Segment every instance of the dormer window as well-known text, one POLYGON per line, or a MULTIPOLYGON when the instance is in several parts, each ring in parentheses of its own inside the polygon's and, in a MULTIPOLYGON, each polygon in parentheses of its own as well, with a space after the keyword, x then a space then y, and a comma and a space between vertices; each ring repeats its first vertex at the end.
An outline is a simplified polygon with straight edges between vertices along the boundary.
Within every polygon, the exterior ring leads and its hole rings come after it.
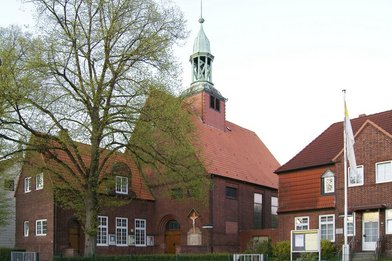
POLYGON ((327 194, 334 193, 335 191, 335 177, 334 173, 330 170, 327 170, 322 176, 322 194, 327 194))
POLYGON ((120 176, 116 176, 116 193, 121 194, 128 194, 128 178, 126 177, 120 176))
POLYGON ((211 108, 219 112, 220 110, 220 100, 212 95, 210 95, 210 108, 211 108))

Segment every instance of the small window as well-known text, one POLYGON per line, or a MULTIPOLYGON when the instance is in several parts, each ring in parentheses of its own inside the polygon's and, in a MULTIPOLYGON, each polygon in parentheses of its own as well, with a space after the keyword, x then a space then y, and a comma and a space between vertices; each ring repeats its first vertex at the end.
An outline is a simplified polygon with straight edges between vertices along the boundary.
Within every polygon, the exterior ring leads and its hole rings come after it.
POLYGON ((135 219, 135 246, 146 246, 146 220, 144 219, 135 219))
POLYGON ((166 230, 179 230, 180 228, 180 224, 175 220, 171 220, 167 222, 166 226, 166 230))
POLYGON ((364 184, 364 169, 363 165, 360 165, 359 167, 358 165, 355 172, 351 170, 351 168, 350 167, 348 171, 349 173, 348 186, 352 187, 355 186, 360 186, 364 184))
POLYGON ((8 191, 14 191, 15 189, 15 184, 13 179, 5 179, 4 182, 4 189, 8 191))
POLYGON ((392 161, 385 161, 387 162, 382 162, 376 163, 376 183, 381 183, 388 182, 392 181, 392 161))
POLYGON ((23 225, 24 237, 28 237, 29 235, 29 221, 24 221, 23 225))
POLYGON ((26 193, 31 192, 31 177, 26 177, 24 180, 24 192, 26 193))
POLYGON ((226 198, 231 199, 237 199, 237 188, 231 187, 226 187, 226 198))
POLYGON ((128 178, 126 177, 120 176, 116 176, 116 193, 121 194, 128 194, 128 178))
POLYGON ((278 226, 278 216, 277 212, 278 208, 278 197, 271 196, 271 227, 273 228, 277 228, 278 226))
POLYGON ((327 170, 322 176, 322 192, 323 194, 327 194, 334 193, 335 191, 335 179, 334 174, 331 170, 327 170))
POLYGON ((211 108, 219 112, 220 110, 220 100, 212 95, 210 95, 210 108, 211 108))
POLYGON ((295 217, 294 224, 295 222, 295 230, 308 230, 309 228, 309 217, 295 217))
POLYGON ((127 246, 128 228, 128 219, 126 218, 116 218, 116 245, 119 246, 127 246))
POLYGON ((386 226, 386 234, 392 234, 392 209, 386 209, 385 212, 385 217, 386 221, 385 222, 386 224, 385 228, 386 226))
POLYGON ((319 218, 319 227, 321 235, 321 239, 328 240, 332 242, 336 241, 335 240, 335 232, 334 234, 335 228, 335 219, 334 215, 321 215, 319 218))
POLYGON ((44 183, 44 178, 43 173, 41 173, 37 175, 36 178, 36 190, 38 190, 43 189, 44 183))
POLYGON ((43 220, 36 220, 36 235, 39 236, 46 236, 47 234, 47 220, 45 219, 41 219, 43 220))
POLYGON ((347 215, 347 235, 350 236, 355 236, 355 213, 354 213, 347 215))

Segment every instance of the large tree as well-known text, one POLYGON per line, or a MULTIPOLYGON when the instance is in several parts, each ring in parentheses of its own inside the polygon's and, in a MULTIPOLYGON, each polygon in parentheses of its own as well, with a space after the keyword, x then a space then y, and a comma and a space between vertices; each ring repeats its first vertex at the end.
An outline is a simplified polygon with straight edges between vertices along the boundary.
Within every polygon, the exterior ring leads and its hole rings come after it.
POLYGON ((197 153, 191 144, 192 127, 190 117, 182 98, 173 96, 177 85, 177 66, 172 53, 172 46, 185 38, 184 22, 181 12, 169 3, 150 0, 30 0, 37 8, 40 25, 37 35, 29 35, 13 27, 0 31, 0 51, 2 62, 0 73, 0 97, 4 97, 8 109, 0 119, 0 134, 3 142, 10 146, 10 155, 21 150, 20 144, 25 145, 22 150, 35 150, 59 164, 66 172, 52 172, 63 184, 54 189, 56 198, 64 206, 73 209, 78 216, 85 233, 85 255, 92 255, 95 250, 96 240, 97 216, 102 207, 100 199, 105 180, 103 171, 113 155, 125 150, 144 168, 147 164, 164 174, 166 184, 172 183, 191 184, 195 188, 205 188, 202 168, 197 159, 197 153), (78 142, 89 143, 88 159, 85 158, 78 142), (58 156, 56 150, 67 156, 66 160, 58 156), (67 197, 64 191, 71 191, 75 195, 67 197), (68 182, 73 179, 79 182, 68 182))

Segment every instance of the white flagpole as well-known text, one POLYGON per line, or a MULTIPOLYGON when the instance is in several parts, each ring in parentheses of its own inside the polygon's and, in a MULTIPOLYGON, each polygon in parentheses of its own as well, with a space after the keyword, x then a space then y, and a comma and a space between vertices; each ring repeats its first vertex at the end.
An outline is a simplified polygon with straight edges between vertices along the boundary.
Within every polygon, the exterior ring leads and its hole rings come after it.
POLYGON ((343 90, 344 102, 345 109, 344 110, 344 119, 343 123, 344 127, 344 176, 344 244, 342 248, 342 260, 345 261, 349 261, 349 249, 347 233, 348 205, 348 188, 347 157, 347 144, 346 123, 346 90, 343 90))

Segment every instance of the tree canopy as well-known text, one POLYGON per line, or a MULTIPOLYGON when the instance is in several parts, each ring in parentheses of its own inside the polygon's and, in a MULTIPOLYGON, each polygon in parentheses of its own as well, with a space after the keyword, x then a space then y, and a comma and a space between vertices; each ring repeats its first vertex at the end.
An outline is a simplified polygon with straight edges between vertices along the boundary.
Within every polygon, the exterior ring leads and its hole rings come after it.
POLYGON ((173 46, 186 37, 184 18, 179 10, 169 2, 148 0, 29 0, 36 5, 41 25, 36 36, 14 27, 0 29, 0 95, 1 99, 0 132, 1 141, 8 149, 4 158, 21 150, 36 151, 42 153, 67 169, 66 174, 53 172, 59 179, 78 178, 78 185, 69 181, 69 187, 78 197, 63 197, 59 193, 59 202, 76 210, 85 232, 85 255, 94 253, 98 211, 101 207, 99 188, 104 180, 102 173, 113 155, 125 151, 142 166, 148 165, 164 174, 166 182, 194 182, 195 187, 204 187, 203 171, 190 138, 193 134, 191 119, 182 97, 176 96, 178 69, 172 50, 173 46), (89 144, 88 161, 80 150, 79 142, 89 144), (59 157, 56 150, 67 156, 67 160, 59 157), (73 198, 79 198, 77 204, 71 204, 73 198))

